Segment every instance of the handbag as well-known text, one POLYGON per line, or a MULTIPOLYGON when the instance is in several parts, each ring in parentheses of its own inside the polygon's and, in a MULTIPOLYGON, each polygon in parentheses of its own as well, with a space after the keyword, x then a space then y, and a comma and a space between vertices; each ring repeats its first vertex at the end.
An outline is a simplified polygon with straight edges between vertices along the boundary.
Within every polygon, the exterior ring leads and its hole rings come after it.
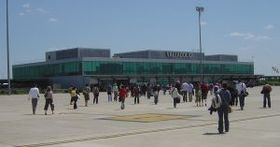
POLYGON ((249 94, 246 90, 245 95, 246 98, 249 94))
POLYGON ((180 97, 176 97, 175 99, 175 103, 180 103, 180 97))
POLYGON ((232 113, 232 109, 229 105, 228 108, 228 113, 232 113))
POLYGON ((250 94, 246 91, 242 91, 241 93, 241 97, 242 96, 246 97, 250 94))

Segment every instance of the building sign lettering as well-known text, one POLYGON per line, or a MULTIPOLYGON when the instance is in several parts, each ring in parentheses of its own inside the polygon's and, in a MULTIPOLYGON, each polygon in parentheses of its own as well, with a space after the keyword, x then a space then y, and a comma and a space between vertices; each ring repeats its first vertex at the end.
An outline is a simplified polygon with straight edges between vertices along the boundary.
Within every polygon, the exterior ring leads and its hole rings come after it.
POLYGON ((193 55, 191 53, 185 52, 166 52, 166 56, 169 57, 174 57, 181 58, 190 57, 193 55))

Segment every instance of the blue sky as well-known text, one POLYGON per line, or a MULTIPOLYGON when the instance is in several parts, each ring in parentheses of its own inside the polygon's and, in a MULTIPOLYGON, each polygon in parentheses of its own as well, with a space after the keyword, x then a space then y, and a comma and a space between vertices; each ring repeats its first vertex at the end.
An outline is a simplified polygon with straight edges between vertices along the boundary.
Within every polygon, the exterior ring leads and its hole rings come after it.
MULTIPOLYGON (((204 6, 205 10, 202 15, 202 35, 203 51, 207 54, 234 54, 238 55, 240 61, 255 61, 255 74, 273 75, 272 66, 280 67, 280 61, 278 57, 279 52, 280 30, 279 8, 280 4, 280 0, 10 0, 10 44, 11 64, 32 62, 44 60, 44 53, 51 50, 76 47, 111 48, 111 54, 119 52, 148 49, 172 50, 185 51, 198 51, 198 15, 194 8, 197 6, 204 6)), ((5 0, 0 0, 0 78, 6 78, 6 52, 5 29, 5 0)))

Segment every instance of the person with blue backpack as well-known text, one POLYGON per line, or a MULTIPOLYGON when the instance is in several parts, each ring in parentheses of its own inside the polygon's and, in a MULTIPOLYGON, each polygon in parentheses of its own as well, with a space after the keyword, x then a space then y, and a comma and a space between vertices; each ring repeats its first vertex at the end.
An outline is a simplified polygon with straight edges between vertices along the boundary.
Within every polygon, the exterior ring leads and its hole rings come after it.
POLYGON ((229 106, 231 99, 231 95, 229 91, 228 89, 227 91, 227 83, 223 83, 222 86, 221 91, 220 89, 218 93, 221 99, 221 104, 219 108, 217 108, 219 120, 218 121, 218 130, 220 134, 223 134, 224 128, 225 126, 225 132, 229 132, 229 122, 228 115, 230 106, 229 106))

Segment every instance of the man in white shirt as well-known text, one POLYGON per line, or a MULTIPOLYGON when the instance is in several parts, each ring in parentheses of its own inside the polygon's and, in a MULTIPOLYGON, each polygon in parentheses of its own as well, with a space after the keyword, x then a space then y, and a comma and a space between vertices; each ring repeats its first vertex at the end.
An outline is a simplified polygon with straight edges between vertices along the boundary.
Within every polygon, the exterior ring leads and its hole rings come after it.
POLYGON ((176 87, 174 86, 172 86, 170 93, 170 94, 173 99, 173 105, 175 109, 178 102, 179 104, 180 102, 180 96, 176 87))
POLYGON ((38 89, 36 84, 34 84, 34 87, 30 89, 29 94, 29 101, 31 97, 32 105, 33 116, 34 115, 35 115, 37 104, 40 96, 39 95, 39 89, 38 89))
POLYGON ((246 84, 245 83, 240 81, 237 85, 236 87, 238 91, 239 101, 240 105, 240 109, 243 110, 245 105, 245 99, 246 95, 245 94, 247 90, 246 84))
POLYGON ((186 82, 184 82, 181 87, 181 91, 183 95, 183 102, 187 102, 187 93, 188 95, 187 89, 189 86, 190 85, 186 82))
POLYGON ((188 84, 187 90, 189 97, 189 102, 192 102, 193 90, 193 85, 190 81, 188 84))

